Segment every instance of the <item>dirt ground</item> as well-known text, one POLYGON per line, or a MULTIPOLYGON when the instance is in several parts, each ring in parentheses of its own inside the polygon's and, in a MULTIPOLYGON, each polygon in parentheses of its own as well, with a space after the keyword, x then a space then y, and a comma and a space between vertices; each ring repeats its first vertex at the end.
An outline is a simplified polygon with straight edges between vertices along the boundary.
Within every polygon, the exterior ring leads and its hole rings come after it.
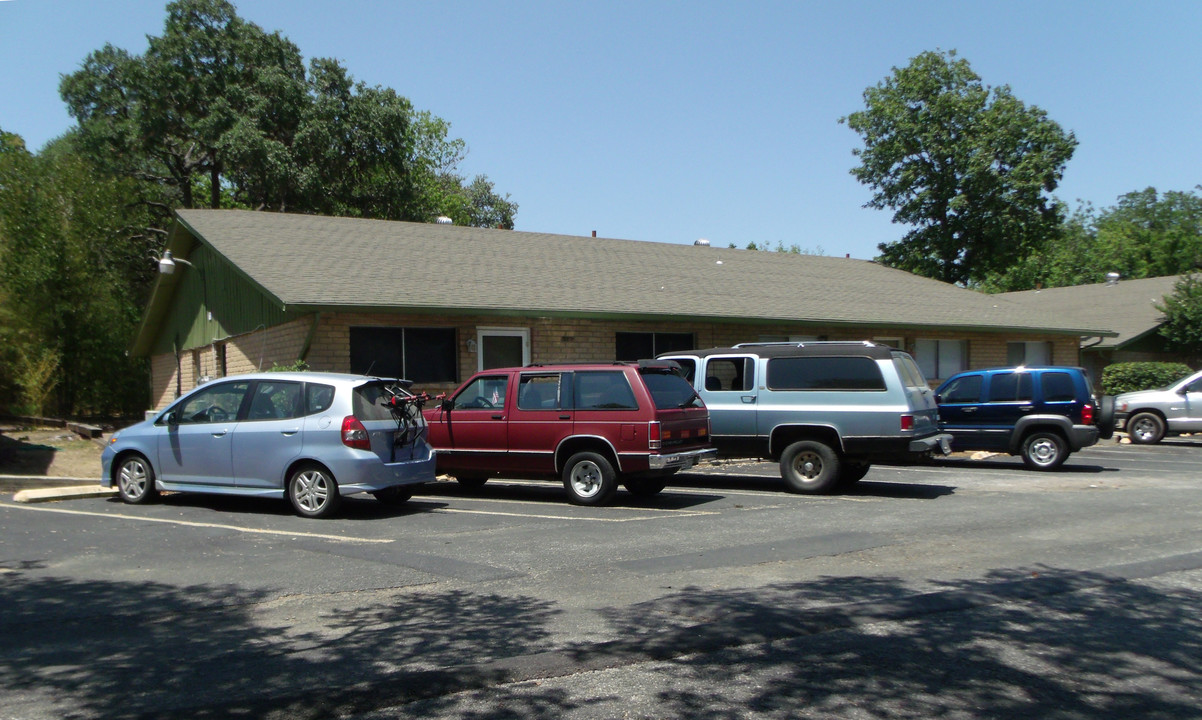
POLYGON ((10 424, 0 424, 0 475, 93 479, 100 480, 100 457, 103 447, 102 441, 86 439, 64 428, 33 427, 10 424))

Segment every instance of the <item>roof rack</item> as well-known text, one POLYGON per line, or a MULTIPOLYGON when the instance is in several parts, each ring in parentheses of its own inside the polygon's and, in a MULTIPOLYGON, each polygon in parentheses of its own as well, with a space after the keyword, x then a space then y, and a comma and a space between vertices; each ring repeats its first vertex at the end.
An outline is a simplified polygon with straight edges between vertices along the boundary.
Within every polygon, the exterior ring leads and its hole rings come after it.
POLYGON ((841 340, 831 341, 773 341, 741 343, 732 346, 736 348, 773 347, 796 347, 801 348, 809 346, 822 345, 858 345, 866 347, 875 347, 878 345, 868 340, 859 341, 849 340, 841 340))

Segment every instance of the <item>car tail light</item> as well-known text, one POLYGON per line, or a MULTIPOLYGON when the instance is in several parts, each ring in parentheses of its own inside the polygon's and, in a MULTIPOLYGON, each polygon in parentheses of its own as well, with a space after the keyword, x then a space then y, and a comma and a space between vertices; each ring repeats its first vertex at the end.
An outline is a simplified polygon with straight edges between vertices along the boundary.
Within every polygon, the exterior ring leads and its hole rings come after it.
POLYGON ((656 421, 648 422, 648 443, 649 449, 658 449, 662 447, 660 422, 656 421))
POLYGON ((914 426, 914 416, 912 415, 904 414, 900 416, 900 427, 902 431, 906 431, 913 430, 914 426))
POLYGON ((1081 423, 1087 425, 1093 424, 1094 420, 1094 407, 1088 403, 1082 406, 1081 423))
POLYGON ((348 447, 364 450, 371 450, 370 438, 367 430, 363 424, 354 416, 347 416, 343 419, 341 434, 343 444, 348 447))

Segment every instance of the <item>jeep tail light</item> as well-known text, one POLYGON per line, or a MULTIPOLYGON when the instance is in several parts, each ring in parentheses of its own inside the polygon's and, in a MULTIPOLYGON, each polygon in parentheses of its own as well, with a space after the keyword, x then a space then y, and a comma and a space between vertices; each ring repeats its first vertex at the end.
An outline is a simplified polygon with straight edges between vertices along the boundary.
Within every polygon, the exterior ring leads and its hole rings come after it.
POLYGON ((1088 403, 1082 406, 1081 423, 1087 425, 1093 424, 1094 420, 1094 407, 1088 403))
POLYGON ((913 430, 914 426, 914 416, 912 415, 904 414, 900 416, 900 427, 902 431, 906 431, 913 430))
POLYGON ((342 423, 341 435, 343 444, 348 447, 364 450, 371 450, 370 438, 367 430, 363 424, 354 416, 346 416, 342 423))
POLYGON ((658 449, 662 447, 661 432, 660 422, 656 421, 648 422, 648 443, 649 449, 658 449))

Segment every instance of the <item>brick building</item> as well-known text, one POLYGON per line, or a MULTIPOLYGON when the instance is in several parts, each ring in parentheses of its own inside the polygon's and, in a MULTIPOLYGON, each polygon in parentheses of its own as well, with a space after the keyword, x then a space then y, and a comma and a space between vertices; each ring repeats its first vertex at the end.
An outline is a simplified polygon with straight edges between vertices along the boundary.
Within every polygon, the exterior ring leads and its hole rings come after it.
POLYGON ((426 224, 228 210, 179 210, 165 248, 181 263, 157 281, 132 352, 151 358, 152 400, 159 409, 204 379, 306 361, 312 369, 408 377, 421 389, 447 391, 478 369, 536 362, 635 359, 674 350, 768 340, 873 339, 911 351, 932 382, 962 369, 1027 362, 1077 364, 1081 338, 1113 334, 995 296, 984 295, 863 260, 426 224))

